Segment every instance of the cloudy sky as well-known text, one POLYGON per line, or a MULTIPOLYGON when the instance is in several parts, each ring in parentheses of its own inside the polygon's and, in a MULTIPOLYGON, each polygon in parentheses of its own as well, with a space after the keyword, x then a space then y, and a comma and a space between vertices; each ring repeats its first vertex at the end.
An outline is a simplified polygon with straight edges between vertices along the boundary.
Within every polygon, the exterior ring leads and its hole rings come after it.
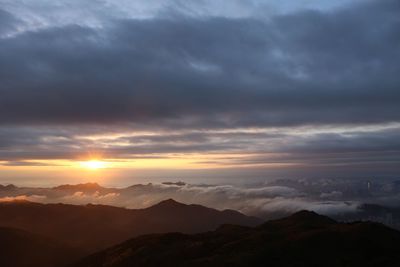
POLYGON ((159 1, 93 0, 0 0, 0 182, 47 184, 61 179, 92 180, 111 179, 191 178, 254 179, 258 177, 398 177, 400 172, 400 2, 396 0, 301 0, 297 1, 184 0, 159 1))

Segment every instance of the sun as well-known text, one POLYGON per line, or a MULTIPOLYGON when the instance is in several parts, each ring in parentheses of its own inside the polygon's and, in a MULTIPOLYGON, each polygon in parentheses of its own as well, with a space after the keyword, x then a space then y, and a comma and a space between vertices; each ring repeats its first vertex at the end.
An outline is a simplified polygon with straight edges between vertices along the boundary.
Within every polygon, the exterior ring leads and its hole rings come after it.
POLYGON ((107 163, 99 160, 88 160, 90 161, 81 162, 81 166, 88 169, 93 170, 101 169, 106 168, 107 163))

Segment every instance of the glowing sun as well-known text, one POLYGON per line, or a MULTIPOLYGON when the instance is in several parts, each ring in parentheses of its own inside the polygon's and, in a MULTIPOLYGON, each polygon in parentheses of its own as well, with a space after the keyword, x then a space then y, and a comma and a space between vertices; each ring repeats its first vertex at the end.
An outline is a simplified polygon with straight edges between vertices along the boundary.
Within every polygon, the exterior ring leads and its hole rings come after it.
POLYGON ((101 161, 97 160, 91 160, 89 161, 81 162, 81 166, 88 169, 92 170, 103 169, 101 168, 106 168, 106 162, 101 161))

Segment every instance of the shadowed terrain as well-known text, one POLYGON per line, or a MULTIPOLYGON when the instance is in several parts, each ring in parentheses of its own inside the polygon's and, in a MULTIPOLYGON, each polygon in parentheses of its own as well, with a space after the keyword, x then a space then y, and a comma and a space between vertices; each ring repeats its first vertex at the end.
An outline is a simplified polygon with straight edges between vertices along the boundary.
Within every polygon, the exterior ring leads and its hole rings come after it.
POLYGON ((0 266, 5 267, 50 267, 63 266, 66 262, 70 262, 83 256, 83 253, 77 249, 72 248, 57 241, 21 230, 17 229, 0 227, 0 266))
POLYGON ((72 266, 75 267, 93 267, 164 266, 288 266, 294 267, 323 266, 363 266, 399 266, 400 258, 400 232, 386 227, 380 224, 367 222, 357 222, 348 224, 338 223, 330 218, 306 211, 302 211, 286 218, 268 222, 254 228, 230 225, 221 226, 215 231, 200 234, 190 235, 179 233, 157 234, 141 236, 91 256, 72 266))
POLYGON ((61 204, 42 204, 23 201, 4 202, 0 204, 0 226, 17 228, 56 239, 71 246, 83 249, 88 253, 97 251, 139 235, 154 233, 176 232, 189 233, 196 233, 213 230, 222 224, 229 223, 243 225, 257 225, 261 221, 256 218, 246 216, 238 212, 230 210, 220 211, 198 205, 186 205, 170 199, 161 202, 149 208, 133 210, 109 206, 88 204, 84 206, 61 204))

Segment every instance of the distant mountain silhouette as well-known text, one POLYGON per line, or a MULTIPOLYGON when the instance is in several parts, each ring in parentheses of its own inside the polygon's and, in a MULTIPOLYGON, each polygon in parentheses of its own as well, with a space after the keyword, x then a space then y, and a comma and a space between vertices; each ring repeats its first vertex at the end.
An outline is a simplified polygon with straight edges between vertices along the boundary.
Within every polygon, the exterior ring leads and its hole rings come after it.
POLYGON ((96 183, 85 183, 83 184, 69 185, 69 184, 57 186, 58 187, 53 187, 54 190, 61 190, 77 192, 93 192, 100 191, 106 189, 96 183))
POLYGON ((177 182, 164 182, 161 184, 168 185, 183 186, 187 185, 186 184, 185 182, 179 181, 177 182))
POLYGON ((5 267, 50 267, 63 266, 66 262, 70 262, 76 260, 84 254, 78 250, 62 244, 60 242, 21 230, 17 229, 0 227, 0 266, 5 267))
MULTIPOLYGON (((254 228, 231 225, 225 225, 212 232, 190 235, 179 233, 156 234, 140 236, 86 258, 71 267, 95 267, 104 266, 113 267, 146 266, 237 266, 305 267, 316 266, 337 267, 341 266, 358 267, 398 267, 400 263, 400 233, 380 224, 367 222, 346 223, 338 223, 330 218, 306 211, 302 211, 286 218, 268 222, 254 228)), ((174 204, 168 201, 167 205, 174 204)))
POLYGON ((0 191, 11 191, 16 190, 19 188, 14 185, 13 184, 3 185, 0 184, 0 191))
POLYGON ((247 216, 235 211, 220 211, 202 206, 182 204, 170 199, 145 209, 133 210, 109 206, 88 204, 84 206, 61 204, 42 204, 25 201, 0 203, 0 226, 7 227, 13 227, 54 238, 71 246, 84 249, 88 252, 93 252, 119 243, 130 238, 145 234, 172 232, 195 233, 213 230, 222 224, 228 223, 253 226, 260 223, 259 219, 247 216))

